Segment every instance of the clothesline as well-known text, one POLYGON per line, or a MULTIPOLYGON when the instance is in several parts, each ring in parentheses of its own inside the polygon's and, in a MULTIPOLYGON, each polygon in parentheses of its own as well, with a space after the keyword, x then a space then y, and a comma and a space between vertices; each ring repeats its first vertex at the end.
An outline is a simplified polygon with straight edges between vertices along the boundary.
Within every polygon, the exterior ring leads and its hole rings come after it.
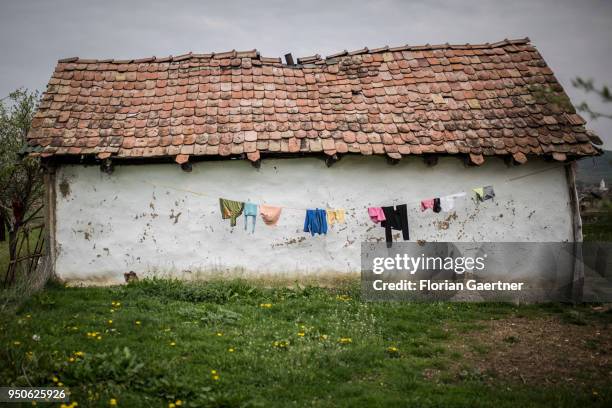
MULTIPOLYGON (((510 178, 495 185, 505 185, 521 179, 559 168, 560 167, 565 166, 565 164, 559 164, 547 168, 538 170, 527 174, 510 178)), ((209 194, 162 184, 157 184, 144 180, 141 181, 154 187, 161 187, 178 191, 186 192, 192 194, 205 197, 213 197, 209 194)), ((285 210, 305 211, 314 208, 328 208, 328 206, 315 206, 307 208, 301 208, 288 206, 274 205, 266 203, 261 203, 263 204, 281 208, 285 210)), ((444 197, 458 195, 471 191, 475 188, 473 187, 466 190, 458 191, 454 193, 441 195, 437 193, 436 197, 444 197)), ((392 200, 395 203, 400 201, 405 204, 420 204, 422 200, 408 201, 404 201, 400 198, 392 200)), ((358 207, 351 207, 346 210, 356 210, 358 207)), ((242 202, 244 200, 233 200, 242 202)), ((228 197, 221 197, 226 199, 228 197)))

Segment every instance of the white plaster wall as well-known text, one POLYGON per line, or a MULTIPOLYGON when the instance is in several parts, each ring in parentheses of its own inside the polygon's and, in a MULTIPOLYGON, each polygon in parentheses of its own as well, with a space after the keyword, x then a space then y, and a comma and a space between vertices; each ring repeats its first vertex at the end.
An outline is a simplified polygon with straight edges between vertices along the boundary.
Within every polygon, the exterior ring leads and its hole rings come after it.
POLYGON ((312 158, 264 160, 260 169, 253 168, 248 162, 240 160, 194 163, 192 173, 185 173, 175 164, 118 165, 110 176, 101 172, 97 166, 64 165, 57 172, 56 235, 56 272, 62 279, 113 282, 123 282, 123 273, 132 270, 140 276, 151 274, 168 274, 182 277, 202 272, 242 271, 252 275, 271 274, 286 275, 360 271, 360 241, 384 241, 384 229, 369 220, 366 207, 409 203, 410 240, 445 241, 569 241, 572 236, 571 216, 565 170, 557 164, 531 160, 525 165, 509 168, 499 159, 488 159, 482 167, 465 168, 459 159, 443 158, 436 166, 428 167, 419 158, 405 159, 395 166, 388 165, 382 157, 344 157, 329 169, 322 160, 312 158), (346 224, 332 226, 326 236, 312 236, 303 232, 304 211, 284 209, 277 227, 268 227, 258 218, 254 236, 244 231, 244 217, 239 218, 237 227, 233 228, 220 215, 218 197, 303 208, 312 208, 325 206, 347 208, 346 224), (496 200, 477 204, 470 197, 457 202, 455 215, 420 211, 418 201, 425 198, 455 193, 488 184, 494 185, 496 200), (553 169, 508 183, 508 179, 544 169, 553 169), (200 192, 203 196, 175 190, 169 187, 200 192))

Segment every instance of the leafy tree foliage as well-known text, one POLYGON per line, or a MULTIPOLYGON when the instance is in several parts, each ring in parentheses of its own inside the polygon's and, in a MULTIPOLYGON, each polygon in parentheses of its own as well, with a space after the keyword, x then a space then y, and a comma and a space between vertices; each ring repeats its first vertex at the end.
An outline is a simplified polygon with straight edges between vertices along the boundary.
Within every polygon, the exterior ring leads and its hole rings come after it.
POLYGON ((23 89, 18 89, 0 101, 0 228, 3 236, 8 229, 10 260, 14 260, 16 255, 16 243, 19 230, 40 213, 43 205, 43 183, 39 159, 25 155, 26 137, 36 110, 39 98, 38 92, 33 92, 23 89))

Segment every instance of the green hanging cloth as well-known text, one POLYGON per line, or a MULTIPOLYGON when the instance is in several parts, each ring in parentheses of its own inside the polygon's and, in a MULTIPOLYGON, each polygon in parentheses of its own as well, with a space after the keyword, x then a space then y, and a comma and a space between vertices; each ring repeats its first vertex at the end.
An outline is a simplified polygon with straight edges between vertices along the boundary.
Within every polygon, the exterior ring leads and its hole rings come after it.
POLYGON ((220 204, 220 208, 222 216, 222 219, 230 219, 230 223, 231 227, 236 226, 236 220, 242 213, 244 208, 244 204, 245 203, 221 198, 219 200, 220 204))
POLYGON ((495 193, 493 187, 491 186, 483 186, 485 187, 475 188, 473 190, 476 194, 478 202, 479 201, 484 201, 489 199, 493 199, 495 197, 495 193))

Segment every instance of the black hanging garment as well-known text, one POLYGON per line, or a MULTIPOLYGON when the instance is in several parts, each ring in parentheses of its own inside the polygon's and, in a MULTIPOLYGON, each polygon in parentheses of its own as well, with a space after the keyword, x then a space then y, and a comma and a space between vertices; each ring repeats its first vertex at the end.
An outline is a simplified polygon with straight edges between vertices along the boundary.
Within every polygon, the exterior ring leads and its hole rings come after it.
POLYGON ((438 213, 441 211, 441 203, 440 198, 434 198, 433 211, 433 212, 438 213))
POLYGON ((409 236, 407 212, 407 204, 402 204, 395 207, 391 206, 386 207, 382 207, 386 220, 381 222, 381 226, 385 228, 385 234, 387 247, 391 248, 393 240, 392 235, 392 230, 402 230, 403 240, 409 240, 409 236))

